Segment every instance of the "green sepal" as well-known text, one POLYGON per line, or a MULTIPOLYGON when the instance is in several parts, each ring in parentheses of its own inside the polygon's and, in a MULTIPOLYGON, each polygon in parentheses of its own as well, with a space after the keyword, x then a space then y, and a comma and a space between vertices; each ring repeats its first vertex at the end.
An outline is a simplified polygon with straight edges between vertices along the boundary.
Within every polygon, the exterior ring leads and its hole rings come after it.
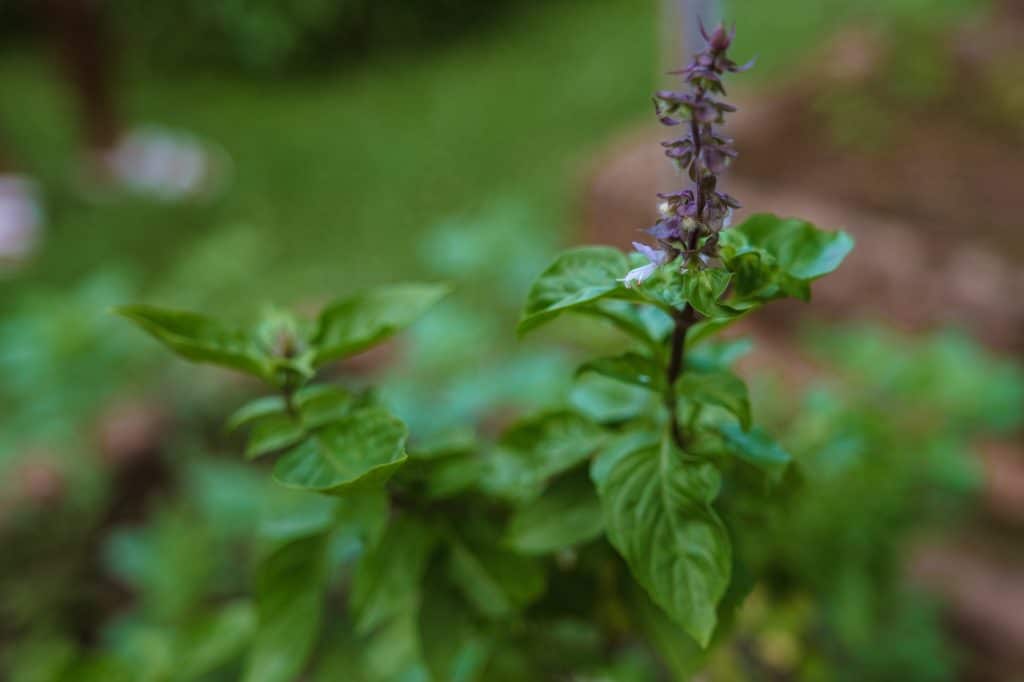
POLYGON ((730 318, 738 316, 742 311, 729 307, 719 301, 728 288, 733 275, 724 269, 712 268, 701 269, 691 268, 681 274, 683 293, 687 303, 707 319, 730 318))

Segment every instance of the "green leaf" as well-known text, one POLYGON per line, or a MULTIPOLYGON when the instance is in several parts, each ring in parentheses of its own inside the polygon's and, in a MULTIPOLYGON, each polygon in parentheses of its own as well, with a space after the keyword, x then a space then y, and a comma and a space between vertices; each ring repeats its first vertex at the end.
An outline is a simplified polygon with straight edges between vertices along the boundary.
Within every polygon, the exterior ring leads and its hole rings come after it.
POLYGON ((275 465, 273 476, 276 481, 286 486, 325 492, 336 493, 355 487, 382 485, 406 459, 404 448, 406 430, 405 425, 383 409, 372 407, 358 410, 312 435, 281 457, 275 465))
POLYGON ((716 268, 702 269, 691 268, 682 275, 683 289, 684 295, 688 303, 696 310, 707 318, 735 317, 737 312, 721 304, 719 300, 728 288, 732 275, 725 270, 716 268))
POLYGON ((517 510, 511 519, 505 535, 505 544, 516 551, 526 554, 546 554, 587 542, 600 535, 603 530, 603 520, 600 501, 591 482, 584 476, 572 476, 556 482, 540 499, 517 510))
POLYGON ((656 412, 660 403, 659 397, 646 389, 619 382, 597 374, 591 373, 578 378, 569 396, 569 404, 581 414, 594 421, 603 424, 616 424, 644 418, 656 412))
POLYGON ((590 478, 594 485, 600 488, 620 461, 638 450, 656 446, 660 441, 660 436, 656 433, 640 429, 623 431, 608 439, 592 462, 589 471, 590 478))
POLYGON ((338 506, 334 516, 335 528, 342 533, 357 537, 365 548, 374 547, 380 540, 386 530, 390 511, 390 501, 385 488, 352 489, 338 500, 338 506))
POLYGON ((606 298, 589 305, 580 306, 577 310, 582 314, 607 320, 622 331, 647 344, 659 347, 675 325, 670 315, 657 306, 638 302, 606 298))
POLYGON ((388 526, 381 540, 368 551, 359 562, 353 581, 351 596, 351 606, 357 633, 366 635, 386 626, 404 616, 418 612, 422 596, 422 582, 430 556, 437 543, 438 537, 434 531, 420 521, 407 517, 399 517, 388 526))
POLYGON ((665 436, 660 446, 637 451, 620 460, 599 490, 609 539, 627 562, 635 578, 657 604, 704 647, 709 642, 717 621, 716 607, 730 585, 731 549, 727 529, 710 506, 720 487, 720 475, 711 464, 684 461, 684 457, 665 436))
POLYGON ((843 231, 831 232, 819 230, 807 222, 795 219, 784 219, 768 214, 758 214, 736 227, 722 233, 720 254, 728 269, 734 273, 736 294, 740 299, 749 298, 762 301, 787 295, 807 300, 810 295, 809 282, 834 271, 853 248, 853 239, 843 231))
MULTIPOLYGON (((417 608, 401 615, 373 632, 373 636, 364 641, 362 656, 368 679, 374 682, 389 682, 393 680, 404 682, 426 682, 429 678, 429 673, 423 661, 418 629, 418 613, 421 609, 417 608)), ((340 679, 348 681, 347 676, 340 679)))
MULTIPOLYGON (((719 645, 727 645, 732 638, 740 606, 754 587, 754 580, 738 553, 734 550, 729 588, 718 605, 718 624, 710 645, 704 649, 652 602, 647 594, 634 586, 627 594, 640 630, 672 674, 671 679, 682 682, 692 680, 701 670, 706 670, 709 661, 719 645)), ((733 526, 724 518, 723 520, 731 531, 733 526)))
POLYGON ((339 421, 351 412, 356 402, 355 397, 345 389, 336 386, 320 385, 305 387, 294 395, 294 403, 300 415, 303 426, 308 430, 314 430, 331 423, 339 421))
POLYGON ((790 454, 785 450, 765 432, 758 428, 745 431, 733 424, 723 423, 716 425, 716 429, 723 439, 725 444, 733 454, 765 471, 774 481, 779 480, 791 460, 790 454))
POLYGON ((524 311, 518 326, 518 333, 523 334, 553 319, 563 312, 600 299, 615 293, 622 297, 633 300, 637 297, 618 281, 629 271, 628 260, 622 252, 611 247, 587 246, 565 251, 540 275, 531 288, 524 311))
POLYGON ((400 284, 365 291, 331 304, 320 314, 312 341, 315 348, 314 365, 318 366, 330 361, 357 353, 370 347, 391 336, 412 323, 451 291, 449 286, 434 284, 400 284))
POLYGON ((485 471, 485 461, 478 453, 462 453, 450 457, 430 462, 426 480, 427 486, 427 495, 433 499, 446 499, 467 491, 475 486, 485 471))
POLYGON ((749 429, 751 424, 751 408, 747 384, 734 374, 725 370, 706 372, 685 372, 677 383, 677 391, 681 398, 700 404, 714 405, 724 409, 737 417, 743 429, 749 429))
POLYGON ((545 582, 543 567, 534 559, 492 547, 472 547, 462 542, 457 541, 452 544, 449 559, 449 571, 454 583, 483 616, 493 619, 505 618, 527 605, 543 593, 545 582))
POLYGON ((456 589, 434 568, 427 574, 426 582, 432 588, 425 591, 418 626, 424 661, 430 670, 433 679, 439 682, 472 682, 482 679, 483 668, 492 649, 492 639, 485 635, 477 623, 471 607, 456 589))
POLYGON ((643 387, 658 392, 664 384, 663 370, 655 359, 635 352, 628 352, 618 356, 600 358, 586 362, 577 371, 577 376, 590 372, 594 372, 619 381, 643 387))
POLYGON ((286 404, 284 398, 280 396, 266 396, 254 400, 247 403, 234 412, 226 421, 225 427, 226 431, 233 431, 258 419, 272 415, 280 415, 286 413, 286 404))
POLYGON ((325 556, 326 535, 317 535, 287 543, 263 561, 258 570, 256 581, 256 589, 258 608, 258 627, 245 670, 244 682, 291 682, 299 677, 313 648, 319 632, 327 574, 327 564, 325 556))
POLYGON ((235 659, 248 643, 255 630, 257 622, 256 609, 247 601, 240 600, 228 604, 212 615, 191 626, 184 632, 178 645, 179 653, 177 657, 175 680, 193 680, 204 676, 235 659))
POLYGON ((145 305, 131 305, 115 309, 116 313, 128 319, 183 358, 195 362, 212 364, 237 370, 253 375, 265 380, 271 380, 273 373, 273 362, 250 336, 240 330, 223 324, 211 318, 196 313, 166 309, 145 305))
POLYGON ((701 344, 694 348, 687 348, 685 359, 687 371, 708 372, 719 370, 728 370, 736 361, 745 356, 752 350, 753 344, 749 338, 732 338, 713 342, 708 342, 701 344))
POLYGON ((645 592, 634 587, 631 594, 635 616, 640 630, 671 673, 671 679, 680 682, 691 680, 706 666, 711 650, 703 648, 661 609, 656 606, 645 592))
POLYGON ((303 439, 305 431, 300 421, 285 413, 283 414, 273 414, 257 419, 253 424, 246 447, 245 456, 251 459, 294 445, 303 439))
POLYGON ((497 449, 489 457, 483 483, 487 490, 497 495, 512 499, 530 499, 539 495, 548 479, 574 467, 588 458, 598 449, 605 439, 604 431, 596 424, 575 412, 557 411, 522 421, 508 430, 499 441, 497 449))
POLYGON ((703 342, 739 321, 751 312, 757 309, 757 306, 747 308, 744 312, 728 317, 722 317, 702 320, 691 326, 686 335, 686 347, 688 351, 691 348, 696 347, 703 342))
POLYGON ((796 219, 783 219, 770 214, 758 214, 751 217, 742 224, 722 234, 728 243, 735 237, 741 236, 746 243, 754 247, 763 249, 774 257, 783 270, 794 277, 805 280, 814 279, 835 271, 853 248, 853 239, 843 231, 826 231, 820 230, 808 222, 796 219))
POLYGON ((293 404, 296 412, 294 416, 288 412, 285 399, 280 396, 270 396, 252 401, 238 410, 228 419, 226 429, 233 430, 245 425, 252 425, 245 456, 253 458, 294 445, 303 439, 307 433, 340 420, 351 412, 355 402, 354 396, 346 390, 334 386, 316 385, 306 387, 297 392, 293 398, 293 404))

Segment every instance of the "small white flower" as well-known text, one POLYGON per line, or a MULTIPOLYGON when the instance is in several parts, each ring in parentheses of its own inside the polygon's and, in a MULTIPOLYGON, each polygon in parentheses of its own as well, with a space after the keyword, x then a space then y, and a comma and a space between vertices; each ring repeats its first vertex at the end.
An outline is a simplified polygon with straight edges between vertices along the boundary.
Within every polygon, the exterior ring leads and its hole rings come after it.
POLYGON ((624 278, 616 280, 622 282, 628 289, 640 285, 650 277, 656 270, 658 265, 654 263, 649 264, 630 270, 624 278))
POLYGON ((641 254, 650 261, 648 264, 633 269, 623 278, 616 280, 624 283, 625 286, 629 288, 641 284, 649 278, 656 270, 660 266, 668 262, 670 254, 666 251, 653 248, 645 244, 638 242, 633 242, 633 245, 637 252, 641 254))

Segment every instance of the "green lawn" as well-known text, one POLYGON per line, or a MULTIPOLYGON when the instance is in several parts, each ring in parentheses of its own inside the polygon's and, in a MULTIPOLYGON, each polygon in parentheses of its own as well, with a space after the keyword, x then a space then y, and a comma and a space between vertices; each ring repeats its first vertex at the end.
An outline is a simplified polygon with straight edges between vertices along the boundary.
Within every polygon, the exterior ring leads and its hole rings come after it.
POLYGON ((184 127, 224 144, 238 166, 231 191, 213 206, 188 207, 136 202, 94 206, 78 201, 68 187, 75 126, 66 93, 42 52, 20 48, 0 55, 0 92, 17 94, 0 98, 0 132, 45 183, 52 226, 38 262, 19 279, 2 283, 1 304, 24 288, 46 283, 63 287, 100 267, 125 266, 135 271, 151 297, 163 302, 258 305, 270 299, 285 303, 345 291, 360 285, 417 274, 417 236, 447 216, 478 210, 496 198, 511 197, 526 202, 542 226, 562 230, 573 224, 573 201, 587 157, 618 129, 647 115, 657 57, 654 3, 625 0, 569 0, 556 3, 538 3, 489 30, 419 56, 383 59, 331 75, 255 82, 202 73, 173 81, 129 77, 124 87, 125 107, 132 120, 184 127))

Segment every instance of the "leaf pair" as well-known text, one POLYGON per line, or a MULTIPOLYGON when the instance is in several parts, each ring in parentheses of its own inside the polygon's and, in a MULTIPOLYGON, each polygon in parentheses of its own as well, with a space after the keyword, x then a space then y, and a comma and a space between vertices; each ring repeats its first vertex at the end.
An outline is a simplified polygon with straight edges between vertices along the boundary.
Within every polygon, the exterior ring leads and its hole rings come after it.
POLYGON ((196 313, 158 308, 146 305, 123 306, 116 310, 180 356, 190 361, 212 364, 254 375, 276 387, 282 385, 281 371, 295 373, 308 379, 317 368, 331 361, 358 353, 387 338, 410 324, 450 291, 447 286, 430 284, 402 284, 368 290, 340 300, 326 307, 310 327, 275 313, 255 328, 243 329, 196 313))

